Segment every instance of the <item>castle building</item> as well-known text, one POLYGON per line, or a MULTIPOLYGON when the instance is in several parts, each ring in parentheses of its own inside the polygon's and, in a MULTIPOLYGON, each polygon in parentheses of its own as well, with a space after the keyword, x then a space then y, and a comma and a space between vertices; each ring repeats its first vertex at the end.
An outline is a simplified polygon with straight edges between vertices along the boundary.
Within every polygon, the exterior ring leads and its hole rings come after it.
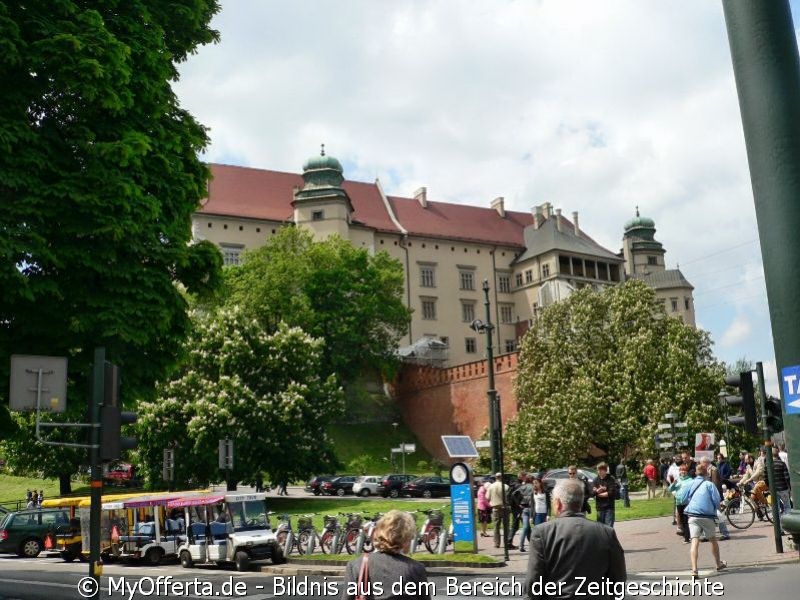
POLYGON ((385 251, 404 266, 406 287, 405 300, 414 313, 400 354, 428 358, 432 364, 443 367, 483 359, 486 341, 469 326, 477 319, 486 320, 484 280, 488 282, 495 354, 515 352, 519 337, 525 332, 540 309, 569 295, 573 290, 588 286, 598 290, 624 281, 627 276, 641 278, 667 301, 667 312, 694 324, 692 287, 677 270, 666 270, 663 247, 652 238, 656 228, 651 220, 638 217, 626 224, 622 252, 618 255, 602 247, 581 229, 576 211, 569 220, 547 202, 528 212, 506 211, 502 196, 491 201, 488 208, 432 201, 423 186, 410 197, 387 196, 378 180, 368 183, 345 180, 341 163, 324 152, 306 161, 300 174, 213 164, 207 197, 193 217, 193 238, 210 240, 220 246, 226 265, 238 265, 243 250, 261 245, 282 226, 291 225, 306 228, 319 240, 335 234, 371 252, 385 251))

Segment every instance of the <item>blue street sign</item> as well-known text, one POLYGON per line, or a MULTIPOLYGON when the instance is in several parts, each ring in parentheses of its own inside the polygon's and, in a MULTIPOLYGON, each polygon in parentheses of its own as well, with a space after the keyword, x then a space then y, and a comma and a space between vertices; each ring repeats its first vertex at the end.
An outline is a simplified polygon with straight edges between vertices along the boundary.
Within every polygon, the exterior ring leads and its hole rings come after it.
POLYGON ((451 485, 451 494, 452 512, 454 532, 454 542, 468 542, 472 544, 475 540, 474 535, 475 530, 474 517, 473 497, 470 483, 468 483, 451 485))
POLYGON ((781 376, 783 391, 784 403, 784 413, 789 414, 800 414, 800 366, 789 366, 781 369, 781 376))

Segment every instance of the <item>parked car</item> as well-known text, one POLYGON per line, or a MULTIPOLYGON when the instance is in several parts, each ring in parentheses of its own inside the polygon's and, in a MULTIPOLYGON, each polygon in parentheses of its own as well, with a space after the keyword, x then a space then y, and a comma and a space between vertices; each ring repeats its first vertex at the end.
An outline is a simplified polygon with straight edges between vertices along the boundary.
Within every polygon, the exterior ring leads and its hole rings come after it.
MULTIPOLYGON (((491 483, 494 482, 495 478, 493 474, 489 474, 485 475, 473 475, 473 493, 477 498, 478 489, 487 481, 491 483)), ((517 484, 517 475, 512 473, 505 473, 503 478, 506 485, 513 486, 517 484)))
POLYGON ((69 510, 61 509, 37 509, 9 513, 5 516, 0 524, 0 553, 15 553, 22 557, 33 558, 37 557, 44 547, 44 539, 50 532, 54 536, 61 531, 65 532, 69 530, 69 510))
POLYGON ((377 489, 380 482, 380 476, 368 475, 366 476, 362 476, 358 478, 352 489, 353 493, 360 496, 365 497, 372 495, 376 495, 378 493, 377 489))
POLYGON ((429 476, 415 479, 405 484, 402 489, 402 494, 407 496, 428 498, 446 496, 450 496, 450 479, 439 476, 429 476))
MULTIPOLYGON (((568 468, 558 468, 549 470, 546 472, 542 480, 546 491, 551 492, 558 480, 568 478, 568 468)), ((594 482, 598 475, 594 470, 581 467, 578 470, 578 478, 583 480, 587 491, 590 491, 594 482)))
POLYGON ((417 477, 416 475, 404 474, 390 474, 382 477, 377 489, 377 493, 383 497, 389 497, 396 498, 400 496, 403 486, 404 485, 417 477))
POLYGON ((306 492, 314 494, 316 496, 320 495, 323 492, 320 488, 321 484, 334 478, 334 475, 324 475, 320 476, 315 476, 310 479, 306 484, 304 488, 306 492))
POLYGON ((326 495, 333 495, 342 496, 353 493, 353 487, 357 479, 357 476, 340 476, 327 481, 323 482, 320 488, 322 493, 326 495))

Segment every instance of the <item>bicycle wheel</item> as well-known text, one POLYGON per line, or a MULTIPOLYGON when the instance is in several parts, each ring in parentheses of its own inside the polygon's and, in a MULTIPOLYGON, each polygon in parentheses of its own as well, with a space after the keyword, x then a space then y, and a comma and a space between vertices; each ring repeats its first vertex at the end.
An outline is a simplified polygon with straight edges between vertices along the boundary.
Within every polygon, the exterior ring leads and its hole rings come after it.
POLYGON ((348 554, 352 554, 355 552, 359 535, 359 530, 355 529, 352 529, 347 531, 344 537, 344 545, 346 550, 348 554))
POLYGON ((334 533, 330 530, 326 530, 320 537, 319 542, 320 547, 323 553, 330 554, 334 554, 333 549, 334 550, 332 546, 334 537, 334 533))
POLYGON ((748 528, 753 524, 755 517, 755 510, 753 505, 749 499, 743 498, 733 498, 726 509, 726 515, 730 525, 737 529, 744 529, 748 528))
POLYGON ((306 553, 309 539, 312 534, 308 531, 301 531, 298 535, 296 542, 298 553, 303 556, 306 553))
MULTIPOLYGON (((759 508, 764 512, 767 519, 770 523, 773 522, 773 507, 772 496, 768 493, 766 493, 765 496, 766 503, 759 508)), ((784 510, 784 505, 781 499, 778 497, 778 504, 779 514, 783 514, 784 510)))
POLYGON ((442 530, 438 527, 432 527, 424 536, 423 541, 426 548, 429 552, 433 554, 436 552, 438 546, 439 536, 442 530))

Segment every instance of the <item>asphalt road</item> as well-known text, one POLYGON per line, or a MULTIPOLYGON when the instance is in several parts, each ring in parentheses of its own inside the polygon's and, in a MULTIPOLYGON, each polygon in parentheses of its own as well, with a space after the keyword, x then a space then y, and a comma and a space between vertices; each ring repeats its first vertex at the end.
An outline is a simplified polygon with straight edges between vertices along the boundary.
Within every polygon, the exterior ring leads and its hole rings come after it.
MULTIPOLYGON (((135 600, 150 598, 247 598, 251 600, 296 599, 323 600, 340 597, 342 582, 341 577, 301 576, 275 576, 256 572, 243 573, 221 570, 183 569, 178 565, 166 565, 153 568, 136 565, 106 565, 102 579, 99 598, 115 598, 135 600)), ((665 575, 666 584, 683 587, 663 596, 722 597, 728 600, 750 600, 772 596, 782 598, 791 597, 797 584, 799 567, 796 563, 735 568, 706 579, 700 579, 692 589, 689 577, 665 575)), ((24 559, 4 556, 0 561, 0 600, 72 600, 82 597, 78 587, 81 579, 87 576, 88 568, 85 564, 66 564, 57 559, 24 559)), ((496 598, 519 597, 524 575, 506 573, 497 577, 488 573, 477 575, 432 575, 430 579, 434 600, 466 600, 470 598, 496 598)), ((654 573, 645 577, 632 574, 630 582, 663 585, 662 577, 654 573)), ((644 594, 627 593, 624 598, 634 598, 644 594)))

